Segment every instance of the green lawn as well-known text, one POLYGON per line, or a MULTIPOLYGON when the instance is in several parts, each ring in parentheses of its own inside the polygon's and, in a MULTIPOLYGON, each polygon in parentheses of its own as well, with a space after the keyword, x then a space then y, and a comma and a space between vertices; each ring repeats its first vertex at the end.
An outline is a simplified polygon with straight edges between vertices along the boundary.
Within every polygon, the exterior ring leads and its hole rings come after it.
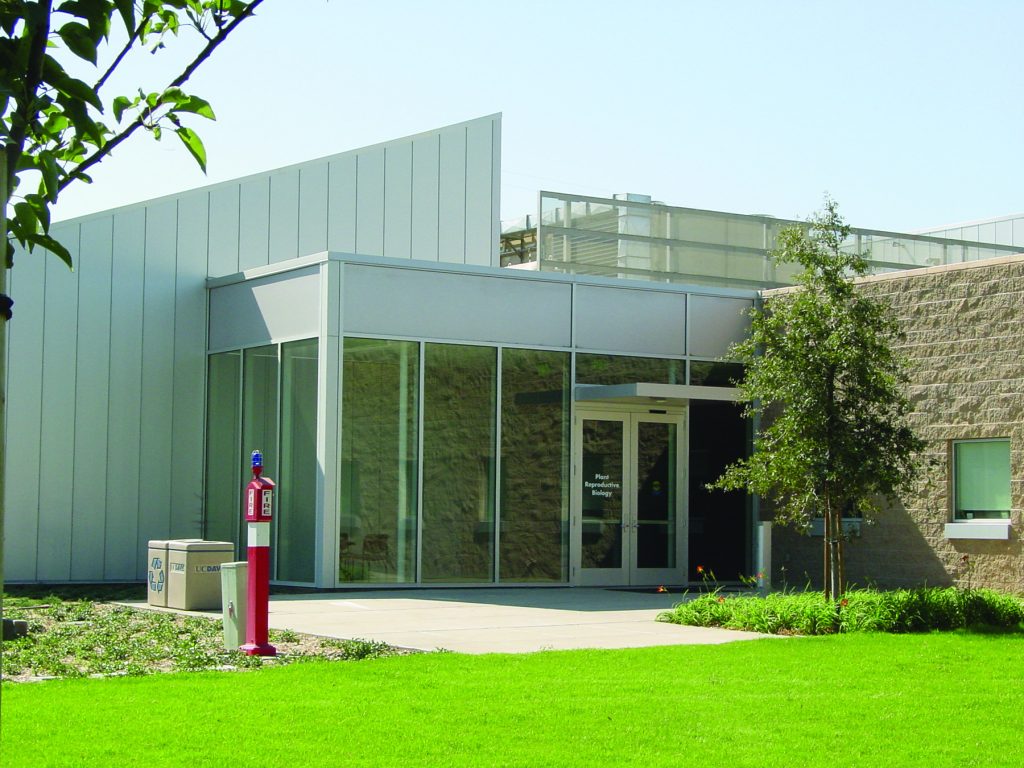
POLYGON ((3 763, 6 768, 24 765, 79 766, 660 766, 1020 766, 1022 761, 1021 718, 1024 713, 1024 638, 1020 635, 950 633, 900 636, 874 634, 765 640, 718 646, 480 656, 428 654, 340 664, 314 662, 250 672, 159 675, 142 678, 89 679, 6 685, 3 692, 3 763))

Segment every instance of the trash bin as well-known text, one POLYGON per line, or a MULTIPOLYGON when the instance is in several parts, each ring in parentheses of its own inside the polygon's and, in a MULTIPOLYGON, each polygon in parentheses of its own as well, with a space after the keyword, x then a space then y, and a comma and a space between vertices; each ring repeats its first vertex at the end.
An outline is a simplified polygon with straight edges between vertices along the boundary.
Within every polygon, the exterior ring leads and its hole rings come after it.
POLYGON ((248 563, 244 561, 222 563, 220 572, 222 600, 224 642, 226 650, 236 651, 245 642, 247 621, 247 581, 248 563))
POLYGON ((148 564, 147 591, 147 601, 150 606, 167 607, 167 556, 168 540, 149 540, 147 559, 148 564))
POLYGON ((221 563, 234 560, 234 545, 230 542, 195 539, 168 540, 167 563, 167 607, 185 610, 213 610, 221 606, 221 584, 220 575, 221 563))

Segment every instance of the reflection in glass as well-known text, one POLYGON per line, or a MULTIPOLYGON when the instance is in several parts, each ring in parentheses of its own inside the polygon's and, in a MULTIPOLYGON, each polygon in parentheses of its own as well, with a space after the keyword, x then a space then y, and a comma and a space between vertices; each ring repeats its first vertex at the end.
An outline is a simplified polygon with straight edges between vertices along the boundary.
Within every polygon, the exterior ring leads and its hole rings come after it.
POLYGON ((685 384, 685 361, 681 360, 598 354, 581 354, 576 354, 576 382, 582 384, 611 385, 641 382, 648 383, 685 384))
POLYGON ((417 342, 345 338, 343 356, 342 433, 342 465, 339 534, 339 581, 415 582, 417 474, 419 346, 417 342))
POLYGON ((239 543, 240 515, 240 477, 238 473, 240 437, 240 384, 242 357, 240 350, 210 355, 208 361, 205 490, 205 524, 204 535, 205 539, 239 543))
POLYGON ((251 476, 251 451, 258 449, 263 453, 264 474, 271 479, 278 478, 277 433, 278 401, 278 352, 276 344, 243 350, 243 371, 242 450, 240 475, 247 483, 251 476))
POLYGON ((493 580, 494 527, 497 349, 489 347, 427 344, 425 350, 424 390, 422 535, 421 560, 423 581, 454 582, 458 581, 485 582, 493 580))
POLYGON ((316 452, 318 341, 313 339, 283 344, 281 348, 282 381, 281 404, 281 461, 275 517, 277 529, 276 578, 283 581, 314 582, 315 575, 317 458, 316 452))
POLYGON ((734 387, 743 380, 745 372, 745 366, 741 363, 718 361, 704 361, 690 360, 690 384, 702 386, 734 387))
POLYGON ((623 481, 623 421, 584 420, 582 427, 582 568, 618 568, 622 567, 623 481))
POLYGON ((675 568, 676 448, 676 425, 671 423, 641 422, 637 426, 637 568, 675 568))
POLYGON ((568 353, 509 348, 502 351, 502 436, 500 578, 504 581, 534 581, 563 582, 568 580, 568 534, 569 486, 568 482, 569 440, 569 394, 570 358, 568 353))

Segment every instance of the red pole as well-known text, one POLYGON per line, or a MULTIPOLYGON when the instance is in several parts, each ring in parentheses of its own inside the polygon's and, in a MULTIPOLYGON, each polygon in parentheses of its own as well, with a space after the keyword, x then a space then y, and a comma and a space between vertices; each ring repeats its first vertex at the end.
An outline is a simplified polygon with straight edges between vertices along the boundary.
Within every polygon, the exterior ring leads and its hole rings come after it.
POLYGON ((274 482, 262 476, 262 456, 258 450, 252 453, 253 480, 247 485, 245 497, 245 517, 248 529, 248 563, 246 643, 239 648, 247 655, 276 656, 276 648, 268 643, 269 580, 270 570, 270 528, 272 517, 272 498, 274 482))

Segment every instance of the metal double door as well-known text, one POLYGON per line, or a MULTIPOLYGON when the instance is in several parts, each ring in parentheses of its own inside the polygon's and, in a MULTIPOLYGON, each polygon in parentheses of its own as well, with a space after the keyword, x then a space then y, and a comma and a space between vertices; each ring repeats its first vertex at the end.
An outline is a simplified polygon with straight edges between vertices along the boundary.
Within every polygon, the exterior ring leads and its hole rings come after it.
POLYGON ((573 560, 574 582, 581 585, 654 585, 685 582, 685 414, 579 410, 575 422, 573 496, 573 560))

